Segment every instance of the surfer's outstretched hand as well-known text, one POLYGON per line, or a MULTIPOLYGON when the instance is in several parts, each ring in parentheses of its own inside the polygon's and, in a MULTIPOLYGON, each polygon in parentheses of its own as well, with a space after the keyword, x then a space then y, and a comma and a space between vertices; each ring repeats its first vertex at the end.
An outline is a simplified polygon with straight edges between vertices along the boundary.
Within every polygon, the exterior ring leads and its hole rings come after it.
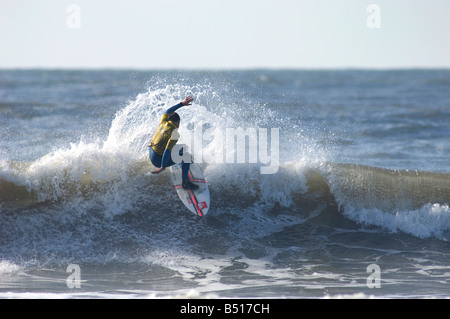
POLYGON ((183 104, 183 106, 191 105, 193 101, 193 97, 191 96, 186 97, 181 103, 183 104))
POLYGON ((153 174, 158 174, 165 170, 165 168, 164 167, 160 167, 162 168, 158 168, 157 170, 150 172, 153 174))

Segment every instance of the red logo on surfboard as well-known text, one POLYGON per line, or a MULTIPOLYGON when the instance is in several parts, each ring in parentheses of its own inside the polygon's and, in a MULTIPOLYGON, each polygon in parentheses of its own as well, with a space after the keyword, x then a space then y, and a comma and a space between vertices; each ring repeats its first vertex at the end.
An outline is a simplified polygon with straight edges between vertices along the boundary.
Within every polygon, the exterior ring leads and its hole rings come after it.
POLYGON ((206 202, 204 201, 199 203, 199 207, 201 210, 207 208, 208 206, 206 202))

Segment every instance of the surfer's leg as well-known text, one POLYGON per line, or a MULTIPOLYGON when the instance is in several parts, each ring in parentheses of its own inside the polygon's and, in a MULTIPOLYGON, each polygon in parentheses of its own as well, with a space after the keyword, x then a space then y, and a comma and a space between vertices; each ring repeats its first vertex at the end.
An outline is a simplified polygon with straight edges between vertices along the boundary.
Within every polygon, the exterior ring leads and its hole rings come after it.
MULTIPOLYGON (((189 175, 190 163, 187 163, 183 161, 181 162, 182 170, 182 187, 185 188, 194 190, 198 188, 198 185, 193 184, 189 179, 189 175)), ((181 148, 179 153, 180 157, 183 157, 183 148, 181 148)))
POLYGON ((187 180, 189 179, 188 172, 189 174, 190 163, 186 163, 182 162, 181 165, 182 163, 182 180, 185 181, 183 180, 187 180))
MULTIPOLYGON (((185 181, 189 179, 188 172, 189 174, 190 163, 186 163, 183 161, 181 162, 182 168, 182 180, 185 181)), ((183 158, 183 147, 182 147, 179 152, 180 158, 183 158)))

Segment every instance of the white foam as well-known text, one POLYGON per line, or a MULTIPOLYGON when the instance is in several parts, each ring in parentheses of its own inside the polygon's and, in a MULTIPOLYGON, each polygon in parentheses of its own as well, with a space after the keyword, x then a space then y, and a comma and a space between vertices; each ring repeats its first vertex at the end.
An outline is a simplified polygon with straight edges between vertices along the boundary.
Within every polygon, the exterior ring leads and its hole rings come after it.
POLYGON ((3 276, 9 274, 13 274, 19 272, 21 269, 21 267, 15 264, 8 261, 0 261, 0 275, 3 276))
POLYGON ((400 211, 394 213, 384 212, 378 209, 356 209, 349 207, 344 208, 345 215, 353 220, 366 225, 375 225, 380 226, 393 232, 399 231, 411 234, 417 237, 424 238, 428 238, 433 237, 441 239, 449 239, 450 231, 450 209, 448 205, 434 204, 429 203, 416 210, 400 211))

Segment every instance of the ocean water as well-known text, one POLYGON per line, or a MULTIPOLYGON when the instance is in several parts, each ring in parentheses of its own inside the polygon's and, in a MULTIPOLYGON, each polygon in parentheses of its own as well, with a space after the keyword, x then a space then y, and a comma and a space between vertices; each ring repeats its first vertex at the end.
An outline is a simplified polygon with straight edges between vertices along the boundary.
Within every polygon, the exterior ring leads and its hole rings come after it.
POLYGON ((0 70, 0 298, 434 298, 450 298, 450 70, 332 70, 164 71, 0 70), (171 184, 168 171, 153 176, 147 146, 164 110, 180 101, 187 95, 195 96, 194 104, 181 109, 180 143, 187 145, 204 171, 211 192, 211 209, 206 217, 195 216, 183 206, 171 184), (236 142, 229 150, 226 132, 248 132, 244 147, 236 142), (273 168, 270 174, 262 174, 264 168, 273 168))

